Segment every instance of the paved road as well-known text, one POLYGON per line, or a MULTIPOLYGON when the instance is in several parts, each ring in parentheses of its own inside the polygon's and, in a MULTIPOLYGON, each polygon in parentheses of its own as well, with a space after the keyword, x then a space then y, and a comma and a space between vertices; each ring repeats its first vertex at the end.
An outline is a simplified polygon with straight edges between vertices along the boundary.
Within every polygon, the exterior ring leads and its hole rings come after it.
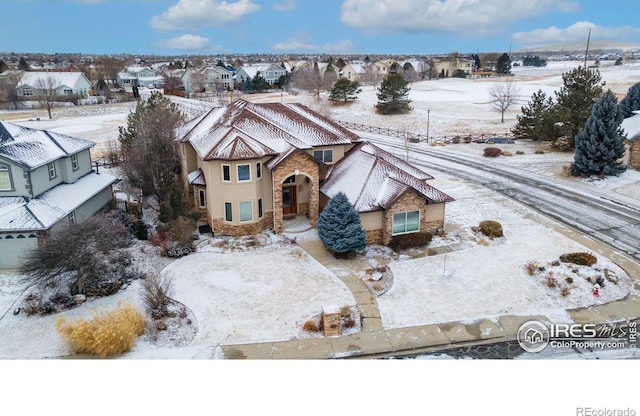
MULTIPOLYGON (((640 260, 640 208, 601 195, 593 194, 553 181, 530 172, 484 160, 480 161, 476 158, 434 151, 428 148, 414 146, 411 150, 412 163, 432 170, 436 170, 485 186, 514 199, 544 214, 595 238, 635 258, 640 260)), ((365 133, 357 132, 372 142, 383 146, 401 158, 406 149, 400 144, 392 139, 369 136, 365 133)))

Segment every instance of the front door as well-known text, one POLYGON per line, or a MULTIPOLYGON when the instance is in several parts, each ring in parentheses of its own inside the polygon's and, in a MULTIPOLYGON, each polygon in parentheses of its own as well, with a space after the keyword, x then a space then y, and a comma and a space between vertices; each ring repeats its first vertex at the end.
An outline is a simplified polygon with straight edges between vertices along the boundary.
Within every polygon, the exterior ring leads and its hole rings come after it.
POLYGON ((296 186, 284 186, 282 189, 282 201, 283 213, 284 215, 297 213, 296 188, 296 186))

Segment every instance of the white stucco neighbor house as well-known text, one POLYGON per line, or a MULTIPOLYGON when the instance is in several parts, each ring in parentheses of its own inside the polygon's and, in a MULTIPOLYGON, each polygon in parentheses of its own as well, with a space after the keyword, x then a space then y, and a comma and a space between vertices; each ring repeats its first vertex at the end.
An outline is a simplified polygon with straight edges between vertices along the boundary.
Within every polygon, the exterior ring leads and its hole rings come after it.
POLYGON ((91 89, 91 84, 87 77, 81 72, 75 72, 27 71, 22 73, 20 80, 16 86, 18 95, 27 97, 30 96, 44 95, 44 89, 55 87, 55 95, 76 95, 82 97, 86 97, 91 89))
POLYGON ((91 165, 90 150, 96 143, 49 131, 32 129, 8 122, 0 122, 0 269, 20 267, 22 253, 37 246, 39 241, 49 233, 54 232, 67 224, 86 219, 101 210, 112 198, 111 186, 117 179, 111 175, 93 171, 91 165))

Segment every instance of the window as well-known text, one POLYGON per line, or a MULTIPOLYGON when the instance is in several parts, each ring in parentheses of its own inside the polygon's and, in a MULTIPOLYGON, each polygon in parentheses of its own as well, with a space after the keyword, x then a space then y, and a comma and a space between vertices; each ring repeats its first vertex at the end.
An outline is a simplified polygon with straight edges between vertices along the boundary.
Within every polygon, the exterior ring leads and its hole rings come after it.
POLYGON ((295 183, 296 178, 295 175, 291 175, 293 176, 290 176, 282 183, 287 184, 295 183))
POLYGON ((11 190, 12 188, 10 173, 9 168, 8 166, 0 164, 0 190, 11 190))
POLYGON ((225 207, 225 221, 230 222, 232 222, 233 218, 232 211, 232 203, 228 202, 226 202, 224 203, 225 207))
POLYGON ((237 177, 238 182, 249 181, 251 180, 250 168, 250 164, 244 164, 240 165, 237 165, 237 177))
POLYGON ((73 93, 74 92, 70 89, 63 89, 63 94, 66 95, 72 95, 73 93))
POLYGON ((395 213, 393 216, 392 234, 394 235, 415 232, 419 230, 419 211, 411 211, 407 212, 395 213))
POLYGON ((56 177, 56 173, 55 162, 51 162, 46 166, 48 166, 49 178, 52 179, 56 177))
POLYGON ((72 211, 72 212, 68 214, 68 217, 69 223, 75 224, 76 222, 76 220, 75 211, 72 211))
POLYGON ((33 94, 33 93, 32 89, 28 88, 24 88, 22 91, 23 95, 26 96, 32 96, 33 94))
POLYGON ((257 162, 256 167, 256 176, 258 179, 262 177, 261 166, 261 162, 257 162))
POLYGON ((252 202, 250 201, 246 201, 244 202, 240 202, 239 204, 240 222, 250 221, 253 219, 252 216, 252 202))
POLYGON ((198 192, 199 200, 199 206, 202 208, 206 207, 206 197, 205 190, 201 189, 200 188, 198 192))
POLYGON ((315 158, 325 163, 329 163, 332 162, 332 150, 318 150, 314 151, 314 158, 315 158))
POLYGON ((258 217, 261 218, 263 217, 263 201, 262 199, 258 199, 258 217))
POLYGON ((72 154, 71 157, 72 167, 74 171, 79 169, 78 155, 76 154, 72 154))
POLYGON ((223 179, 224 182, 229 182, 231 181, 230 170, 230 166, 228 165, 222 165, 223 179))

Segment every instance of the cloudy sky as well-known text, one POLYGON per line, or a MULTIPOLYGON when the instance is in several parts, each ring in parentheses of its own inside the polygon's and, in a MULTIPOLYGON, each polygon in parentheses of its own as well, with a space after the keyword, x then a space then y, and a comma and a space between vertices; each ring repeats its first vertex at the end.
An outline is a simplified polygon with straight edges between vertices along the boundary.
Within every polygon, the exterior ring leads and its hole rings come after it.
POLYGON ((3 33, 0 39, 0 52, 59 52, 157 54, 178 55, 232 53, 403 53, 496 52, 559 44, 586 43, 588 29, 592 28, 592 39, 640 45, 640 25, 637 0, 292 0, 2 0, 0 8, 3 19, 3 33))

